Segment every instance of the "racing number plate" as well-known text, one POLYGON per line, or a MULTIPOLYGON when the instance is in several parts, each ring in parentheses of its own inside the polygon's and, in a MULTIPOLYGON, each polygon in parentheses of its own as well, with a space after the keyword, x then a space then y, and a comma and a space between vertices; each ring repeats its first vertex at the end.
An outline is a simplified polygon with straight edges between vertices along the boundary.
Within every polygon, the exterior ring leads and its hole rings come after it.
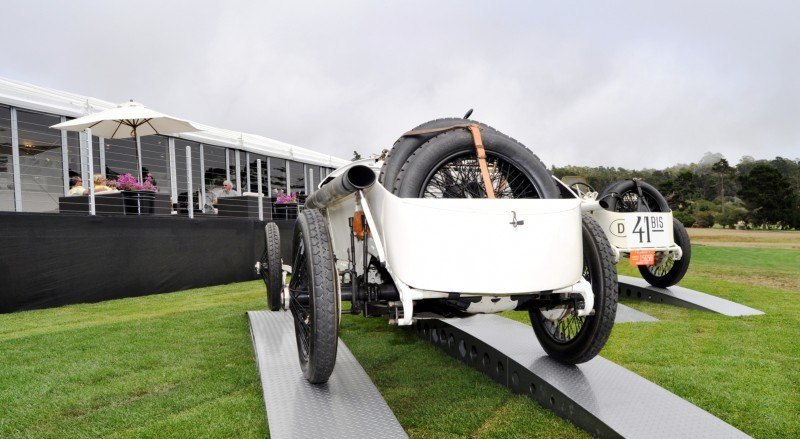
POLYGON ((627 234, 627 243, 629 248, 642 248, 665 247, 670 245, 670 235, 671 229, 667 230, 667 222, 663 213, 646 213, 638 212, 625 215, 625 227, 627 234))

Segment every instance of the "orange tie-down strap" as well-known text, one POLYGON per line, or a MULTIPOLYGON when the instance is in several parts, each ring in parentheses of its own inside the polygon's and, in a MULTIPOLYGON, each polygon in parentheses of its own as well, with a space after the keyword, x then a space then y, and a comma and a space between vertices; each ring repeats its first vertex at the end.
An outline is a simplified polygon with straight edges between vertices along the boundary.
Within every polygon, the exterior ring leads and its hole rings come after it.
POLYGON ((484 185, 488 198, 492 199, 496 198, 494 190, 487 166, 486 159, 487 158, 480 131, 480 127, 476 124, 456 124, 446 127, 431 129, 415 130, 404 133, 402 137, 438 133, 463 128, 468 129, 472 136, 477 157, 478 164, 480 169, 484 185))

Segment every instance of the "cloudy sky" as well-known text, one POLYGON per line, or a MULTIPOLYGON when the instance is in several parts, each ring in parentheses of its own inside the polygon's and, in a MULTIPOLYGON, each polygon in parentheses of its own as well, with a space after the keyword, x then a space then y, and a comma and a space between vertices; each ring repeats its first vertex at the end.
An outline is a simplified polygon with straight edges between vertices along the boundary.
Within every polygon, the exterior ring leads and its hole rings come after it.
POLYGON ((522 141, 549 165, 577 164, 634 167, 660 167, 699 160, 706 151, 721 152, 734 164, 742 156, 800 158, 800 2, 708 2, 688 1, 520 2, 420 1, 327 2, 75 1, 6 2, 3 6, 0 76, 119 102, 132 98, 158 110, 214 126, 253 133, 350 159, 354 148, 366 155, 390 147, 399 134, 429 119, 461 115, 474 107, 474 117, 522 141))

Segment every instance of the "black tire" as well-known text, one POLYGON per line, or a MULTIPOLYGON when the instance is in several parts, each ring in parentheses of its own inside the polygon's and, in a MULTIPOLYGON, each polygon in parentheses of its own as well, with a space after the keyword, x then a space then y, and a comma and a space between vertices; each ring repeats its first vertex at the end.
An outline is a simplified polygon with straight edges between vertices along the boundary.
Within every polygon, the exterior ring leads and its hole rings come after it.
POLYGON ((275 223, 271 222, 266 224, 265 229, 265 247, 260 260, 260 274, 265 284, 267 291, 267 302, 268 308, 272 311, 279 311, 281 307, 282 281, 282 265, 280 253, 280 236, 278 227, 275 223))
MULTIPOLYGON (((397 177, 406 161, 420 146, 440 133, 432 133, 423 135, 409 136, 405 136, 398 139, 388 153, 383 163, 379 177, 379 182, 389 191, 396 194, 395 187, 398 182, 397 177)), ((477 124, 486 130, 495 131, 486 125, 472 120, 460 118, 443 118, 426 122, 413 128, 411 131, 443 128, 459 124, 477 124)))
POLYGON ((668 256, 663 261, 656 260, 657 264, 653 266, 638 266, 639 270, 642 276, 647 282, 656 287, 667 288, 680 282, 686 273, 688 269, 691 258, 691 247, 689 235, 682 223, 673 217, 673 231, 675 243, 682 249, 683 254, 680 260, 675 260, 668 256))
POLYGON ((308 209, 299 214, 295 224, 293 244, 294 248, 292 277, 289 285, 290 295, 289 308, 293 315, 299 359, 304 376, 312 385, 327 382, 334 368, 337 353, 339 304, 337 298, 335 287, 333 254, 329 235, 324 217, 318 210, 308 209))
POLYGON ((591 283, 594 296, 594 315, 579 317, 570 313, 556 322, 547 319, 539 308, 530 309, 529 313, 535 335, 546 352, 557 361, 568 364, 576 364, 588 361, 597 355, 606 343, 613 327, 616 313, 618 299, 616 267, 610 245, 603 231, 597 222, 587 214, 582 216, 584 271, 584 277, 591 283))
MULTIPOLYGON (((638 194, 635 183, 631 180, 622 180, 613 183, 604 188, 598 196, 601 206, 610 211, 621 212, 633 212, 637 211, 637 206, 638 194)), ((639 181, 643 196, 643 211, 658 212, 670 212, 671 210, 667 201, 659 191, 653 186, 643 181, 639 181)))
MULTIPOLYGON (((488 162, 501 165, 493 169, 498 170, 498 177, 508 182, 512 181, 508 173, 525 177, 513 179, 517 187, 513 187, 511 183, 505 185, 505 192, 494 189, 498 198, 510 197, 517 198, 560 198, 560 192, 551 174, 540 160, 521 143, 492 129, 482 129, 482 136, 488 162)), ((456 129, 438 135, 416 149, 408 158, 398 174, 395 195, 407 198, 422 198, 428 196, 436 196, 427 191, 437 172, 461 160, 475 160, 474 142, 471 134, 466 129, 456 129)), ((486 198, 485 189, 478 173, 470 171, 473 175, 469 176, 471 188, 460 187, 448 195, 443 189, 438 196, 454 198, 486 198)), ((474 170, 475 166, 469 167, 462 167, 458 169, 474 170)))

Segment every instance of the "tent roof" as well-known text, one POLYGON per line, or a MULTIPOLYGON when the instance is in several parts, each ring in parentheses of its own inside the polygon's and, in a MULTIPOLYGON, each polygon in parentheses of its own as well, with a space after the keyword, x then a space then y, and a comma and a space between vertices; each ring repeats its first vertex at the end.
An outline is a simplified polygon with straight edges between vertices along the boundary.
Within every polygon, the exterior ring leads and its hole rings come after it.
MULTIPOLYGON (((305 163, 337 168, 349 162, 346 160, 258 135, 222 129, 190 121, 195 126, 203 131, 170 136, 212 145, 235 148, 263 155, 301 161, 305 163)), ((95 98, 38 86, 0 77, 0 103, 16 107, 71 117, 80 117, 100 111, 116 107, 117 104, 95 98)))

